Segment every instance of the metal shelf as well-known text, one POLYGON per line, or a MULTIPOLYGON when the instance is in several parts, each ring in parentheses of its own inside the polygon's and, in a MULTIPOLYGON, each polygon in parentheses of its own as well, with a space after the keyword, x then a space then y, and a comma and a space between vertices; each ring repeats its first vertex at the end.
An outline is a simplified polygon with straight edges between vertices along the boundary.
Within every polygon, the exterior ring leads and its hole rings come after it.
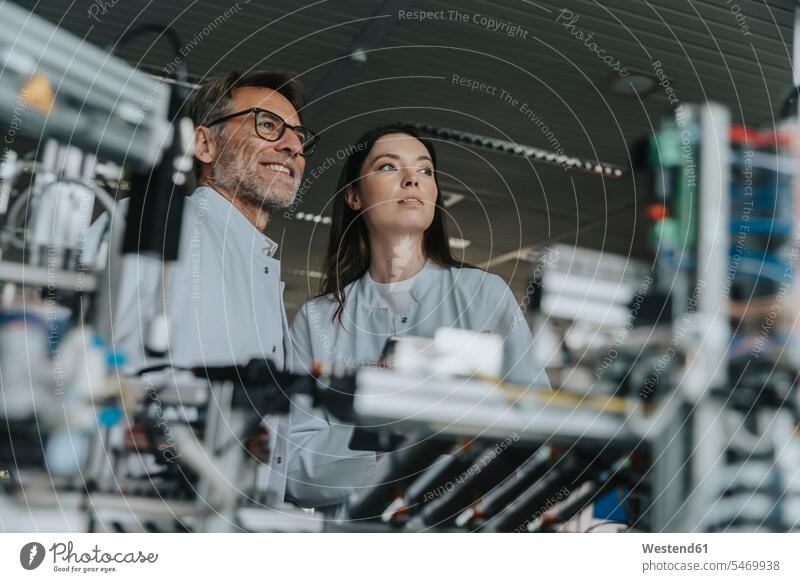
POLYGON ((26 285, 43 287, 51 290, 56 289, 81 293, 86 293, 94 291, 97 285, 97 279, 95 274, 90 272, 79 272, 58 270, 28 265, 21 263, 6 261, 0 261, 0 281, 16 283, 26 285))
POLYGON ((422 429, 441 434, 460 436, 504 437, 514 434, 523 442, 593 442, 608 445, 634 445, 662 434, 664 425, 674 414, 675 399, 671 399, 649 413, 638 399, 607 398, 571 399, 551 391, 501 385, 481 380, 401 374, 391 370, 367 369, 359 372, 354 407, 359 427, 380 430, 407 430, 422 429))

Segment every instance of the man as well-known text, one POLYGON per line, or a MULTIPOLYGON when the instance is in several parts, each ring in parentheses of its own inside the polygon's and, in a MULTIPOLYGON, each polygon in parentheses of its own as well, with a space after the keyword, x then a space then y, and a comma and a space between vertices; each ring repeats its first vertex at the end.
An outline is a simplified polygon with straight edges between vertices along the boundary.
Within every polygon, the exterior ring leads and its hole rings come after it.
MULTIPOLYGON (((199 166, 198 189, 185 200, 179 258, 162 279, 162 264, 145 256, 125 256, 120 281, 120 292, 112 333, 116 348, 127 355, 129 367, 136 369, 164 361, 148 357, 148 326, 163 305, 166 321, 167 359, 174 367, 242 363, 254 358, 269 358, 281 369, 291 361, 291 343, 283 300, 279 261, 274 256, 278 246, 264 232, 273 211, 292 205, 309 155, 315 147, 316 135, 299 124, 303 100, 301 87, 290 74, 268 71, 256 71, 243 75, 227 73, 210 80, 193 93, 189 112, 195 126, 195 155, 199 166)), ((272 449, 263 478, 266 488, 282 500, 285 494, 304 505, 317 506, 340 502, 351 492, 350 473, 361 469, 361 454, 353 454, 346 445, 347 432, 321 421, 320 414, 294 407, 294 427, 287 416, 264 419, 271 433, 272 449)), ((104 229, 102 222, 92 228, 104 229)))

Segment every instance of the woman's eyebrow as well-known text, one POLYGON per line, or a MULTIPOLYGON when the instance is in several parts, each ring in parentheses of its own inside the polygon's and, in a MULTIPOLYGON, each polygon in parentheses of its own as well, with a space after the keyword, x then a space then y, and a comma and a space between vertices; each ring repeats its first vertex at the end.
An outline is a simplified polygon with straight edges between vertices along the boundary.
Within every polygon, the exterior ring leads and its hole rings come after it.
MULTIPOLYGON (((398 160, 401 159, 401 156, 391 153, 386 153, 376 156, 373 160, 373 162, 385 157, 398 160)), ((419 162, 419 160, 426 160, 432 163, 432 159, 426 155, 422 155, 417 158, 419 162)))
POLYGON ((385 153, 379 155, 374 158, 374 160, 377 160, 384 157, 388 157, 394 159, 400 159, 400 156, 396 154, 390 153, 385 153))

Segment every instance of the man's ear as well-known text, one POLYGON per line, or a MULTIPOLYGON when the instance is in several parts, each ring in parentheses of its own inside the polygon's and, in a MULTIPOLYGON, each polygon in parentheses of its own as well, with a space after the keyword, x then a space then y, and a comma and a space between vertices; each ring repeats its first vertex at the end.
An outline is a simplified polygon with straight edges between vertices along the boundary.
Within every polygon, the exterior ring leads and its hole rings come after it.
POLYGON ((356 191, 352 186, 348 186, 345 195, 345 199, 347 204, 352 210, 357 211, 361 209, 361 202, 356 191))
POLYGON ((198 126, 195 130, 194 138, 195 144, 195 155, 197 159, 204 163, 211 164, 216 161, 218 153, 218 146, 216 137, 211 129, 205 126, 198 126))

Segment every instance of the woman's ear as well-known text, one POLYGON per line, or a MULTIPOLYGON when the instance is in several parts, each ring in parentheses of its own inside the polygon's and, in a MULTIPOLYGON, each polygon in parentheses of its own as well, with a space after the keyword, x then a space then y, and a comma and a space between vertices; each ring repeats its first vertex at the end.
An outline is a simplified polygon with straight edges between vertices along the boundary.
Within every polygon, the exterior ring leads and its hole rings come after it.
POLYGON ((194 141, 196 158, 202 162, 207 164, 211 164, 215 162, 218 154, 217 142, 215 136, 210 128, 203 126, 198 126, 195 130, 194 141))
POLYGON ((361 204, 360 200, 356 191, 352 186, 348 186, 345 195, 345 199, 346 203, 352 210, 357 211, 361 209, 361 204))

